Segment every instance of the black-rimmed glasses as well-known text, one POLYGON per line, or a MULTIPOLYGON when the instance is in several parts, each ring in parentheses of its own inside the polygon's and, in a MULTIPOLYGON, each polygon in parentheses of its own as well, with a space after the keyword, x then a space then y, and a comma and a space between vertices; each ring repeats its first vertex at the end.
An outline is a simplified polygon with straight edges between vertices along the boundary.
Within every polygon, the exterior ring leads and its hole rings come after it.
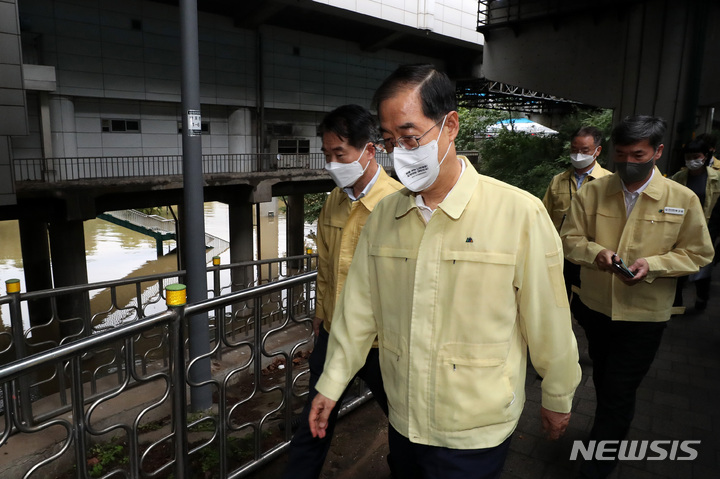
POLYGON ((441 121, 436 122, 433 126, 420 136, 410 135, 402 136, 396 139, 390 138, 384 138, 382 139, 386 153, 392 152, 395 147, 398 146, 403 149, 410 151, 419 148, 420 144, 420 140, 442 122, 444 122, 447 116, 446 114, 441 121))

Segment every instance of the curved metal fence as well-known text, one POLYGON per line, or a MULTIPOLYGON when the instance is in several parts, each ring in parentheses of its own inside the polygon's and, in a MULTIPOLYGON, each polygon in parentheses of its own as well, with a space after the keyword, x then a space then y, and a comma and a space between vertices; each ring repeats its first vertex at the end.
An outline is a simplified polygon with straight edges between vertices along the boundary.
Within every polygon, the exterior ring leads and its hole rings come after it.
MULTIPOLYGON (((128 477, 183 478, 198 477, 241 478, 284 451, 292 436, 292 416, 302 408, 306 395, 307 369, 306 360, 312 345, 312 319, 314 311, 316 272, 298 267, 283 277, 251 288, 214 296, 206 301, 145 316, 137 307, 138 318, 84 337, 78 337, 0 366, 0 384, 3 400, 0 416, 0 454, 5 459, 0 467, 0 477, 128 477), (214 332, 209 353, 189 361, 186 318, 208 312, 209 326, 214 332), (187 413, 189 388, 211 388, 213 401, 211 410, 187 413), (209 379, 196 383, 187 380, 192 365, 205 358, 212 360, 209 379), (38 454, 32 461, 24 461, 31 450, 38 454)), ((15 293, 0 299, 17 313, 21 302, 33 293, 15 293)), ((35 336, 30 330, 14 336, 15 342, 1 350, 6 354, 35 336)), ((370 397, 366 389, 359 389, 345 409, 354 407, 370 397)), ((161 297, 170 277, 157 278, 161 297)), ((220 273, 220 267, 215 267, 211 274, 220 273)))

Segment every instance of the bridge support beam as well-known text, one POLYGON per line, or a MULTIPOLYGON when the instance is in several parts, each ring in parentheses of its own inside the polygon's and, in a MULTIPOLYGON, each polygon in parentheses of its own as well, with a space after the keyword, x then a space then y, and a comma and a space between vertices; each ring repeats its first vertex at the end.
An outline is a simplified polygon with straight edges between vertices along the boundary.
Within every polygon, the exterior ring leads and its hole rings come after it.
MULTIPOLYGON (((253 204, 246 201, 230 203, 228 209, 230 253, 230 263, 235 263, 249 261, 253 261, 253 243, 254 239, 253 228, 253 204)), ((252 285, 253 279, 253 274, 252 267, 241 270, 232 270, 232 279, 233 291, 246 288, 252 285)))
MULTIPOLYGON (((287 197, 286 237, 287 256, 295 256, 305 254, 304 241, 304 195, 300 194, 298 195, 291 195, 287 197)), ((299 262, 296 267, 300 267, 299 262)))
MULTIPOLYGON (((25 218, 18 220, 26 292, 51 289, 53 286, 47 223, 40 220, 25 218)), ((52 316, 52 310, 49 300, 28 301, 29 322, 32 327, 48 323, 52 316)), ((38 343, 48 341, 58 341, 58 335, 59 331, 57 322, 52 322, 52 331, 47 327, 40 328, 32 335, 32 343, 38 343)))
MULTIPOLYGON (((54 285, 56 288, 60 287, 84 284, 88 283, 85 242, 83 224, 83 220, 73 220, 71 221, 54 221, 49 224, 50 251, 52 260, 54 285)), ((61 323, 60 330, 62 337, 66 337, 79 334, 83 336, 90 334, 90 309, 88 292, 65 295, 58 297, 57 303, 60 319, 65 320, 73 319, 66 323, 61 323)))

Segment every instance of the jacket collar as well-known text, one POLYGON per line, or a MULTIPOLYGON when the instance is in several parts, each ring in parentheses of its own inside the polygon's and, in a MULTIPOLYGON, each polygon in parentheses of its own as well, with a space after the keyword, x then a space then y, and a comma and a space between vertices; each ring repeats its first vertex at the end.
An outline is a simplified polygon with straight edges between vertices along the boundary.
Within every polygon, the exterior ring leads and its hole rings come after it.
MULTIPOLYGON (((370 189, 366 195, 355 201, 359 201, 369 211, 373 211, 374 207, 388 194, 384 187, 390 179, 389 175, 387 174, 382 166, 378 164, 379 171, 379 175, 374 185, 370 189)), ((352 201, 344 190, 340 203, 341 204, 352 201)))
MULTIPOLYGON (((641 193, 644 194, 655 200, 660 200, 663 194, 662 184, 665 179, 656 166, 655 165, 653 177, 648 185, 641 193)), ((622 194, 623 190, 621 179, 616 172, 611 175, 609 188, 607 188, 607 197, 619 193, 622 194)))
MULTIPOLYGON (((480 176, 473 165, 469 161, 465 156, 458 156, 459 159, 465 163, 465 170, 452 189, 438 207, 454 220, 459 218, 469 202, 474 192, 480 176)), ((398 201, 395 214, 395 218, 400 218, 413 209, 417 209, 417 205, 415 201, 415 194, 411 192, 406 188, 402 188, 401 192, 404 197, 401 201, 398 201)))

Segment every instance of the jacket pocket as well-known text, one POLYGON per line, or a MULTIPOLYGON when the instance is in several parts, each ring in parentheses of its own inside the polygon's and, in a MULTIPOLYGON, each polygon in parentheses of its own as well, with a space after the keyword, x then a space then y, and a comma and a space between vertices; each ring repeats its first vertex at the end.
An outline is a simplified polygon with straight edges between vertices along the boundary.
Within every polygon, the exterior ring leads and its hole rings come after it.
POLYGON ((448 431, 457 431, 473 429, 484 426, 506 422, 510 419, 510 406, 516 401, 506 363, 509 347, 509 342, 488 344, 449 343, 442 346, 438 354, 438 360, 436 364, 436 378, 434 407, 437 429, 448 431))
POLYGON ((417 259, 417 250, 381 245, 371 245, 369 252, 369 273, 374 282, 371 287, 380 294, 375 295, 378 301, 376 305, 383 313, 383 317, 394 318, 402 318, 407 317, 412 308, 412 301, 413 281, 417 259))
POLYGON ((667 253, 675 247, 684 219, 684 215, 663 214, 658 213, 657 215, 649 216, 639 219, 636 223, 636 233, 635 238, 647 238, 647 241, 636 241, 636 243, 642 243, 642 248, 638 248, 639 244, 630 245, 630 249, 637 248, 636 252, 637 257, 642 257, 667 253))

